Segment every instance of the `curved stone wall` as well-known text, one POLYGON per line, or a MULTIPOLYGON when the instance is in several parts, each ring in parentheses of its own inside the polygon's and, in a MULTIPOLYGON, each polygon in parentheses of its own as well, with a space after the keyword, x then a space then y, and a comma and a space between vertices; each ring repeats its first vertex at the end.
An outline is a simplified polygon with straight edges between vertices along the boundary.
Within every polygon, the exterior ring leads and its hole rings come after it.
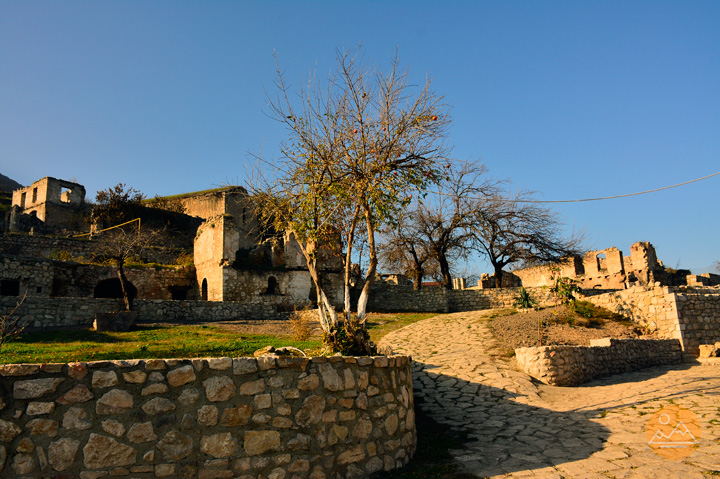
POLYGON ((270 357, 108 361, 82 363, 5 365, 0 367, 0 478, 68 478, 93 479, 119 477, 148 478, 258 478, 277 479, 366 477, 375 472, 397 468, 407 463, 416 449, 416 437, 409 356, 303 358, 270 357))

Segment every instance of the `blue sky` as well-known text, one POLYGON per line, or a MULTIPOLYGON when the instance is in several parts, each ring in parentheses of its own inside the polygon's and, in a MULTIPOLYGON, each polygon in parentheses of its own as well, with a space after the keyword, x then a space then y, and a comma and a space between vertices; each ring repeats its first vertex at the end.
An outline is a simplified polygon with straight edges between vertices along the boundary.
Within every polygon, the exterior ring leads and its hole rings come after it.
MULTIPOLYGON (((428 76, 452 107, 451 141, 456 158, 483 161, 495 177, 512 179, 514 188, 535 190, 539 199, 568 199, 614 195, 671 185, 720 171, 720 1, 671 2, 481 1, 470 2, 410 1, 185 2, 181 1, 26 2, 0 1, 0 172, 24 184, 48 175, 84 183, 91 198, 96 191, 123 181, 151 196, 198 190, 245 181, 250 152, 273 158, 286 132, 267 116, 265 89, 273 90, 275 50, 287 77, 298 89, 310 71, 326 72, 334 65, 335 49, 364 44, 366 57, 383 66, 396 50, 418 84, 428 76)), ((627 255, 634 241, 652 241, 665 265, 702 271, 720 257, 718 210, 720 176, 690 185, 641 197, 557 206, 568 227, 586 230, 591 249, 617 246, 627 255)))

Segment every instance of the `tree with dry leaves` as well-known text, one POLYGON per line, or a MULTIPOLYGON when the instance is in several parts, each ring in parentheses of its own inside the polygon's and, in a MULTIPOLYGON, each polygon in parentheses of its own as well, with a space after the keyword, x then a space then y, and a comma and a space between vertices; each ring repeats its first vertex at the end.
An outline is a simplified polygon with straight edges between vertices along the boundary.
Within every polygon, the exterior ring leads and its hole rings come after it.
POLYGON ((314 78, 298 93, 292 92, 278 67, 277 94, 269 98, 271 116, 286 126, 290 138, 281 144, 281 161, 273 165, 272 180, 261 181, 263 197, 261 216, 272 219, 276 230, 293 232, 304 254, 318 294, 321 323, 327 335, 344 328, 359 346, 365 342, 364 324, 368 299, 377 269, 378 259, 376 237, 378 228, 393 221, 400 210, 410 202, 415 189, 423 189, 440 178, 447 153, 445 138, 450 119, 443 99, 432 92, 429 79, 420 89, 412 87, 407 71, 402 69, 396 55, 387 71, 366 62, 359 47, 348 52, 337 52, 337 68, 331 72, 326 86, 316 83, 314 78), (318 245, 334 244, 333 238, 341 238, 344 249, 344 317, 340 320, 322 289, 317 273, 318 245), (368 263, 357 306, 357 329, 351 322, 350 284, 353 248, 361 229, 367 240, 368 263))

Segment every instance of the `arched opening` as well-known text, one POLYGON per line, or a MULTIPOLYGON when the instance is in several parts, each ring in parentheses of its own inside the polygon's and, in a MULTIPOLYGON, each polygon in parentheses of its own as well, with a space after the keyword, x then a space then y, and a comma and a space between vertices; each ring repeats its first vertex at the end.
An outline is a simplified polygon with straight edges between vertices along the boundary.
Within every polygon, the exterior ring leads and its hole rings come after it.
POLYGON ((278 289, 277 291, 278 282, 276 277, 272 276, 271 275, 268 279, 268 284, 267 288, 264 293, 261 294, 266 295, 270 295, 279 294, 278 289))
MULTIPOLYGON (((94 290, 94 298, 123 298, 122 287, 119 278, 113 278, 99 281, 94 290)), ((131 301, 136 297, 137 291, 133 284, 129 282, 126 282, 126 288, 128 296, 131 301)))
POLYGON ((208 288, 207 279, 203 279, 201 286, 201 297, 203 301, 207 301, 208 299, 208 288))

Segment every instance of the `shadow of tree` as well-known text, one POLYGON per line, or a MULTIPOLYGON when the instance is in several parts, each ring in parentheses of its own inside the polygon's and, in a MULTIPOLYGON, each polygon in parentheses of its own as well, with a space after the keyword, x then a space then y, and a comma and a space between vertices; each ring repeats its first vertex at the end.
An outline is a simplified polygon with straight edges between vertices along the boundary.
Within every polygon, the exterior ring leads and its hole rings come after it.
POLYGON ((480 383, 464 380, 439 371, 440 365, 416 362, 413 368, 413 382, 419 407, 437 421, 460 433, 467 438, 462 447, 450 451, 456 460, 460 461, 467 472, 483 477, 554 466, 587 458, 602 449, 610 433, 607 428, 588 419, 597 412, 558 412, 524 403, 527 399, 521 394, 480 383))

